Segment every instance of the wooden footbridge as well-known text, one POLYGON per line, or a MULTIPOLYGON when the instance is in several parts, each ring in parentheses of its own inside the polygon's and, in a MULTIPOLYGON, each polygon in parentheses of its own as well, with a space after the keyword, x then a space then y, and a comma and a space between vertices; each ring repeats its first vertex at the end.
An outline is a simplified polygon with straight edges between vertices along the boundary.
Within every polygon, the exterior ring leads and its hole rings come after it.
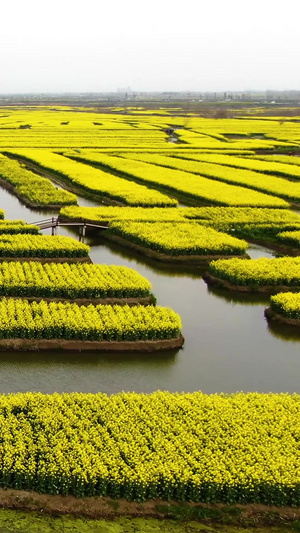
POLYGON ((85 237, 87 228, 90 228, 102 230, 106 230, 109 228, 106 226, 101 224, 84 221, 64 221, 59 219, 59 217, 51 217, 51 218, 29 223, 37 226, 42 230, 52 228, 52 235, 57 235, 57 228, 61 226, 64 227, 77 227, 79 230, 79 234, 81 237, 85 237))

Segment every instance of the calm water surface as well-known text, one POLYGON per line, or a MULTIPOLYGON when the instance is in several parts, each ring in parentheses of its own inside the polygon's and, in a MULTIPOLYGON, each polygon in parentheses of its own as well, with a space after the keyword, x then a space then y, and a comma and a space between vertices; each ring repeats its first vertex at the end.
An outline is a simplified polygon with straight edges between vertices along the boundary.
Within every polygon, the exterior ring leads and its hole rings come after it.
MULTIPOLYGON (((50 353, 38 352, 0 353, 0 392, 39 391, 46 393, 75 391, 116 393, 122 391, 151 392, 156 390, 183 391, 201 390, 206 393, 243 391, 278 392, 298 392, 300 369, 300 333, 289 327, 269 327, 264 317, 264 308, 268 306, 268 297, 233 294, 227 291, 209 289, 202 279, 203 271, 200 267, 187 268, 166 266, 144 258, 140 255, 106 242, 103 237, 97 238, 88 237, 85 242, 91 246, 91 257, 94 262, 130 266, 150 280, 159 305, 170 306, 181 315, 185 340, 184 349, 150 354, 146 353, 50 353)), ((12 194, 0 189, 0 207, 5 209, 6 218, 25 219, 28 223, 58 214, 42 210, 34 211, 24 207, 12 194)), ((259 246, 250 250, 251 257, 272 256, 270 252, 259 246)), ((60 228, 58 234, 78 237, 76 231, 60 228)), ((95 205, 95 203, 85 200, 84 205, 95 205)))

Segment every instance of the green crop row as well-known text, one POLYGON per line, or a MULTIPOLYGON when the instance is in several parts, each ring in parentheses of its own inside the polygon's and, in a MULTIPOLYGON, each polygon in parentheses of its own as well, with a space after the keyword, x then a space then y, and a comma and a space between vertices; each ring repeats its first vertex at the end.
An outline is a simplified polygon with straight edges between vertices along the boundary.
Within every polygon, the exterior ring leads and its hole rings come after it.
POLYGON ((43 301, 29 303, 28 300, 4 298, 0 302, 0 339, 56 339, 94 341, 157 340, 179 338, 181 326, 180 316, 168 308, 149 306, 126 306, 97 305, 79 306, 74 303, 47 302, 43 301))
POLYGON ((23 262, 0 262, 0 295, 6 296, 35 297, 94 298, 124 298, 149 296, 151 285, 145 278, 132 269, 124 266, 112 266, 82 263, 82 264, 55 263, 23 262))
POLYGON ((300 434, 300 396, 285 394, 238 393, 231 395, 206 395, 200 392, 185 394, 162 392, 150 394, 122 393, 115 395, 77 393, 46 395, 39 393, 0 395, 0 428, 1 434, 0 487, 24 490, 34 490, 41 493, 83 496, 107 496, 139 501, 158 498, 166 500, 235 504, 255 503, 280 506, 300 506, 299 440, 300 434))

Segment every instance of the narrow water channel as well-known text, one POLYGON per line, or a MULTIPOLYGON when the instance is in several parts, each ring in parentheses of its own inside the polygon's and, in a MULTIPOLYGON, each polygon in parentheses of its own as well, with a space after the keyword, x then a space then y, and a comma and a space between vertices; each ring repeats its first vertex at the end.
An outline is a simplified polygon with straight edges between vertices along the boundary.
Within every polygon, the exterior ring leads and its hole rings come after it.
MULTIPOLYGON (((183 350, 154 353, 78 353, 0 352, 0 392, 39 391, 46 393, 75 391, 116 393, 122 391, 151 392, 156 390, 183 391, 201 390, 206 393, 243 391, 276 392, 297 392, 299 388, 300 356, 299 351, 300 334, 291 327, 269 327, 264 317, 264 308, 268 306, 268 297, 263 296, 234 294, 224 290, 209 289, 202 279, 203 269, 195 267, 167 266, 147 259, 133 252, 106 242, 104 237, 87 237, 85 242, 91 246, 91 257, 94 262, 130 266, 151 281, 158 305, 170 306, 181 315, 185 340, 183 350)), ((8 191, 0 189, 0 207, 4 209, 7 219, 22 219, 31 222, 58 215, 45 210, 33 210, 26 207, 8 191)), ((271 252, 257 246, 250 249, 250 257, 272 256, 271 252)), ((77 237, 77 231, 59 227, 59 234, 77 237)))

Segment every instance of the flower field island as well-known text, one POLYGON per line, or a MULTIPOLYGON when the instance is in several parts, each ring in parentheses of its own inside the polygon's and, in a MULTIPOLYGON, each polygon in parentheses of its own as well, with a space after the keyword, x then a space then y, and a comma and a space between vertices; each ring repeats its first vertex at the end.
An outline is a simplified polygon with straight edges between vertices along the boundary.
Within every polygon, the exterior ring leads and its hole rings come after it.
POLYGON ((272 293, 282 291, 287 291, 292 289, 295 291, 300 290, 300 258, 286 257, 281 258, 264 258, 245 260, 236 258, 225 260, 212 261, 209 266, 209 270, 204 277, 205 281, 209 284, 216 285, 233 290, 245 292, 265 292, 272 293))
POLYGON ((9 235, 22 234, 29 234, 38 235, 40 232, 40 228, 33 224, 28 224, 22 220, 0 220, 0 235, 9 234, 9 235))
POLYGON ((11 160, 1 154, 0 161, 0 184, 10 190, 27 205, 31 206, 35 208, 39 207, 57 209, 64 205, 68 205, 77 204, 77 197, 73 194, 67 191, 61 189, 57 189, 49 180, 38 175, 24 168, 16 161, 11 160))
POLYGON ((0 422, 2 437, 1 487, 63 495, 73 494, 78 498, 89 496, 123 498, 140 502, 150 499, 196 502, 236 504, 261 504, 296 507, 300 505, 299 481, 299 419, 300 395, 244 393, 229 395, 208 395, 198 392, 192 394, 157 392, 149 395, 129 393, 108 396, 104 394, 81 394, 45 395, 38 393, 19 394, 0 397, 0 422))
POLYGON ((31 303, 24 299, 3 298, 0 302, 0 350, 65 350, 80 351, 84 350, 119 351, 149 351, 178 348, 183 345, 184 340, 181 334, 181 321, 179 315, 170 309, 162 307, 146 306, 95 305, 79 306, 75 303, 36 301, 31 303))
POLYGON ((13 235, 5 234, 0 236, 0 257, 6 260, 27 260, 25 261, 38 259, 44 262, 55 259, 60 262, 62 259, 73 262, 80 261, 90 261, 88 256, 90 249, 87 245, 69 237, 27 234, 22 234, 18 233, 13 235))
POLYGON ((275 321, 286 324, 299 327, 300 325, 300 293, 286 292, 288 293, 280 293, 271 297, 270 302, 270 307, 265 310, 265 315, 268 320, 275 321))
POLYGON ((126 267, 81 263, 57 263, 53 262, 44 264, 40 262, 5 262, 0 262, 0 296, 25 297, 35 301, 43 299, 50 300, 71 300, 77 303, 113 303, 150 304, 153 299, 151 292, 151 284, 142 276, 132 269, 126 267))
POLYGON ((194 222, 171 222, 124 222, 111 222, 108 231, 105 232, 105 237, 114 241, 131 246, 145 254, 163 261, 179 261, 186 262, 190 261, 197 262, 207 262, 214 256, 244 255, 247 248, 247 242, 225 234, 208 227, 202 226, 194 222))
MULTIPOLYGON (((300 226, 300 218, 299 214, 290 210, 263 208, 231 207, 212 206, 208 207, 180 208, 154 208, 116 207, 112 206, 104 207, 87 207, 72 206, 61 208, 59 218, 63 221, 75 221, 102 224, 110 228, 113 222, 148 222, 173 223, 174 227, 179 223, 196 222, 202 225, 230 235, 251 241, 256 241, 266 244, 269 248, 283 249, 293 255, 298 253, 296 239, 290 240, 280 238, 283 230, 291 232, 291 237, 296 237, 300 226)), ((109 237, 110 231, 104 236, 109 237)))

